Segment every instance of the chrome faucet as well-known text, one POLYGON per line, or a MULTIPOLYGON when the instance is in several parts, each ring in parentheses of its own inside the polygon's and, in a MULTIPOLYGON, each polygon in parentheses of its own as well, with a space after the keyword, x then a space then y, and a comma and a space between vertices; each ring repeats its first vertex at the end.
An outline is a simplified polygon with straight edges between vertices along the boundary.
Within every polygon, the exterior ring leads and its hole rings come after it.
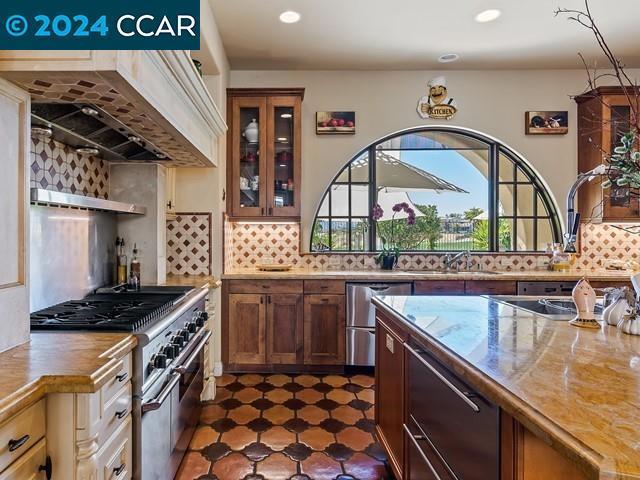
POLYGON ((462 258, 464 258, 466 262, 466 268, 470 270, 471 264, 471 254, 470 250, 465 250, 453 255, 451 253, 447 253, 444 258, 444 262, 445 270, 449 271, 452 270, 454 264, 456 265, 456 269, 459 270, 460 263, 462 258))

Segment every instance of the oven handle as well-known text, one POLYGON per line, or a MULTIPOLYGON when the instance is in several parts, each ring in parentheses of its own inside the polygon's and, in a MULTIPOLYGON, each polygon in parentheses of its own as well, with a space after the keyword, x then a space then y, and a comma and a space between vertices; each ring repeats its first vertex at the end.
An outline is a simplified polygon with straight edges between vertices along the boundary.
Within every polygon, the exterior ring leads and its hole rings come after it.
POLYGON ((403 428, 410 439, 423 460, 431 471, 436 480, 443 480, 439 475, 430 461, 426 455, 423 451, 418 442, 418 440, 425 439, 420 435, 414 435, 407 426, 407 425, 403 423, 403 428))
POLYGON ((180 380, 182 376, 178 373, 172 373, 169 381, 157 396, 149 401, 142 404, 141 406, 142 414, 149 411, 158 410, 180 380))
POLYGON ((411 347, 406 343, 404 343, 404 347, 410 353, 426 367, 440 380, 459 397, 471 408, 477 413, 480 412, 480 408, 465 395, 465 393, 461 391, 437 370, 419 354, 416 350, 411 347))
POLYGON ((174 373, 183 374, 187 372, 190 366, 196 359, 204 348, 206 344, 209 340, 212 334, 211 331, 206 331, 202 338, 198 344, 194 349, 189 356, 181 366, 176 367, 171 370, 173 374, 174 373))

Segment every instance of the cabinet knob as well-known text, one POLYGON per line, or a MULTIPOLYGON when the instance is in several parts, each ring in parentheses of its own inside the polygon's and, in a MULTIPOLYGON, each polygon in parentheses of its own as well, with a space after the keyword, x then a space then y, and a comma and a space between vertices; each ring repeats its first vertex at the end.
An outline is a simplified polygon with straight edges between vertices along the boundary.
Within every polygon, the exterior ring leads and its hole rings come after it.
POLYGON ((40 465, 38 469, 39 472, 44 472, 46 480, 51 480, 52 474, 52 462, 50 456, 46 456, 46 460, 44 465, 40 465))

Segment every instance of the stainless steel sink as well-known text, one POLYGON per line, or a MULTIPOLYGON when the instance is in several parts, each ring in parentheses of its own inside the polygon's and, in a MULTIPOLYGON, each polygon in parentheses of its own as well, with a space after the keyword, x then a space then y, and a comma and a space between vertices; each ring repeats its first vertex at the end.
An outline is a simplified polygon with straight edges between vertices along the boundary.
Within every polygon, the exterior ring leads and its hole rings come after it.
POLYGON ((452 270, 450 271, 444 270, 408 269, 402 269, 401 272, 412 273, 416 273, 428 275, 441 275, 445 274, 462 275, 476 276, 491 275, 499 275, 503 272, 489 271, 481 271, 475 270, 471 271, 463 270, 452 270))

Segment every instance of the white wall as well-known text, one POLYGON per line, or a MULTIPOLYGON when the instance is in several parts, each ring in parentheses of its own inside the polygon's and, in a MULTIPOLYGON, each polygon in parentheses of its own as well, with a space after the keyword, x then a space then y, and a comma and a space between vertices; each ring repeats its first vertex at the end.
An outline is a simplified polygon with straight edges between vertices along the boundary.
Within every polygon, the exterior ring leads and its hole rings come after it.
POLYGON ((416 113, 417 100, 426 93, 428 79, 443 72, 411 71, 231 71, 231 87, 304 87, 302 151, 303 159, 302 184, 302 249, 308 250, 310 224, 323 192, 340 167, 362 148, 379 138, 397 130, 427 124, 443 123, 475 129, 497 138, 525 156, 548 184, 562 211, 567 190, 575 178, 577 166, 576 104, 569 96, 584 92, 586 75, 580 70, 548 71, 454 71, 446 72, 447 86, 459 109, 457 114, 450 122, 423 120, 416 113), (569 110, 569 135, 529 136, 524 134, 524 114, 525 110, 569 110), (315 131, 315 112, 324 110, 356 110, 357 133, 352 136, 316 136, 315 131))

